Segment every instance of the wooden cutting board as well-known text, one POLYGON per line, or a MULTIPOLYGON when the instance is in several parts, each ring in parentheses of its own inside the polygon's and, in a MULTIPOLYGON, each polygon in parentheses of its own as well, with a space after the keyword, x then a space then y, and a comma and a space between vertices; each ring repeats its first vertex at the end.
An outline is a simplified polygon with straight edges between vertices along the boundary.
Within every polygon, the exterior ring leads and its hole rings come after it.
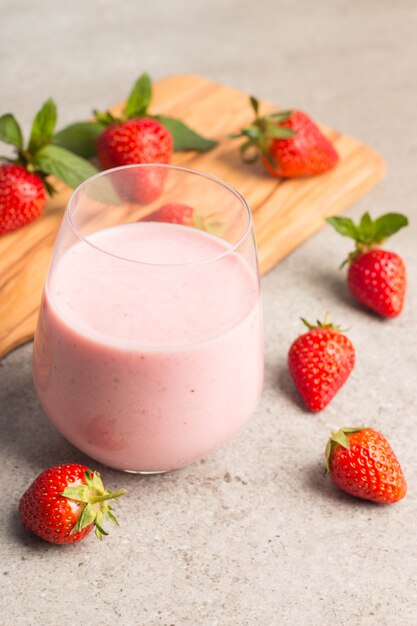
MULTIPOLYGON (((324 225, 324 217, 341 212, 358 199, 381 179, 385 170, 385 162, 378 153, 355 139, 324 127, 323 130, 335 145, 341 158, 336 168, 328 174, 301 180, 280 181, 267 175, 260 165, 251 166, 241 163, 237 141, 224 138, 227 134, 235 132, 253 119, 247 94, 204 78, 191 75, 175 75, 155 83, 152 111, 184 119, 191 127, 209 137, 218 139, 220 143, 215 149, 207 153, 186 152, 174 154, 173 162, 214 173, 238 189, 248 201, 253 214, 262 275, 316 231, 324 225)), ((49 203, 43 216, 30 225, 18 231, 0 237, 0 356, 33 337, 42 290, 56 234, 71 190, 59 183, 59 193, 49 203)), ((267 103, 261 103, 261 112, 277 108, 267 103)), ((116 113, 122 108, 120 103, 111 110, 116 113)))

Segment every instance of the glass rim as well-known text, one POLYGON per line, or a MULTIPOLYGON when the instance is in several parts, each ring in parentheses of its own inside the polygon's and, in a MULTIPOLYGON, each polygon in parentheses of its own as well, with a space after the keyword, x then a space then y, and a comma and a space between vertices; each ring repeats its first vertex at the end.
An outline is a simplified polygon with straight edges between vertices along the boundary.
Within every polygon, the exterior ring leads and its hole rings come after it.
POLYGON ((217 261, 233 253, 246 241, 253 231, 253 222, 252 213, 247 202, 241 193, 231 185, 223 180, 219 177, 205 171, 179 165, 169 164, 148 163, 144 164, 136 164, 121 166, 101 171, 82 182, 72 193, 68 201, 66 209, 66 214, 71 228, 78 239, 100 252, 126 262, 134 263, 139 265, 159 267, 177 267, 194 266, 217 261), (93 243, 84 235, 74 221, 73 206, 80 193, 93 181, 99 178, 104 177, 112 173, 122 171, 133 169, 148 169, 154 168, 181 171, 183 173, 196 175, 210 180, 226 189, 234 195, 240 202, 247 214, 248 221, 242 236, 226 250, 220 254, 200 261, 194 261, 179 263, 159 263, 143 261, 126 257, 112 253, 93 243))

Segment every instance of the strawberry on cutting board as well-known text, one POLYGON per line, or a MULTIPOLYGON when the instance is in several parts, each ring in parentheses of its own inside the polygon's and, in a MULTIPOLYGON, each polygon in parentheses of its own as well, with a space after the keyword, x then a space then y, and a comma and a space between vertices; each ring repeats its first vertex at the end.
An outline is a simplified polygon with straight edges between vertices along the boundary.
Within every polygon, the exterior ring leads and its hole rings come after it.
POLYGON ((15 150, 15 158, 0 157, 0 223, 0 234, 8 233, 29 223, 35 219, 43 212, 46 202, 46 193, 54 194, 54 190, 48 175, 53 175, 72 187, 76 187, 90 176, 94 175, 97 171, 90 163, 65 149, 52 144, 57 115, 56 104, 49 98, 34 118, 28 145, 25 148, 21 128, 14 116, 10 113, 0 116, 0 141, 12 145, 15 150))
POLYGON ((334 227, 337 232, 344 236, 352 238, 356 243, 355 249, 343 264, 348 263, 349 267, 347 280, 350 291, 357 300, 383 317, 396 317, 402 312, 407 284, 405 264, 401 257, 394 252, 380 248, 381 244, 390 236, 409 224, 406 216, 396 213, 388 213, 372 221, 369 213, 365 213, 357 225, 350 218, 338 217, 327 218, 327 222, 334 227))
POLYGON ((157 210, 146 216, 142 221, 148 221, 168 223, 190 226, 196 226, 196 218, 198 218, 195 209, 187 205, 178 203, 170 203, 161 207, 157 210))
POLYGON ((149 112, 152 98, 152 86, 150 77, 145 72, 136 81, 131 91, 121 114, 117 117, 109 111, 94 111, 94 122, 77 122, 58 132, 54 139, 57 144, 71 150, 85 158, 97 157, 103 169, 125 165, 147 163, 170 163, 173 151, 192 150, 204 152, 216 146, 217 142, 200 135, 179 119, 149 112))
POLYGON ((0 235, 15 230, 29 223, 41 215, 44 210, 46 203, 46 190, 42 179, 39 175, 29 171, 22 165, 15 163, 0 164, 0 235))
POLYGON ((221 237, 223 223, 215 219, 218 218, 215 213, 203 216, 195 209, 186 204, 176 203, 169 203, 160 207, 160 208, 144 217, 141 221, 148 221, 175 224, 193 227, 210 233, 221 237))
POLYGON ((333 433, 327 444, 325 453, 327 470, 336 486, 353 496, 385 504, 395 503, 406 496, 407 486, 403 472, 394 452, 385 436, 374 429, 360 426, 351 428, 343 428, 333 433))
POLYGON ((342 333, 338 327, 328 322, 328 315, 323 322, 317 321, 317 325, 313 325, 302 318, 303 323, 308 327, 308 331, 296 339, 291 346, 288 355, 288 365, 290 373, 295 385, 308 408, 315 413, 326 407, 340 388, 346 381, 355 365, 355 352, 354 347, 350 340, 342 333))
POLYGON ((171 160, 173 149, 173 140, 169 131, 159 121, 146 117, 134 119, 112 123, 99 136, 97 142, 97 156, 101 169, 108 169, 125 165, 157 163, 168 164, 171 160))
POLYGON ((255 113, 255 118, 251 125, 243 129, 237 134, 231 135, 232 138, 244 138, 245 140, 240 149, 243 159, 248 163, 256 161, 259 156, 264 167, 271 175, 281 178, 291 178, 311 176, 324 173, 334 168, 340 158, 332 144, 323 134, 315 122, 305 113, 297 110, 279 111, 259 117, 259 104, 257 98, 251 97, 250 101, 255 113))
POLYGON ((108 501, 124 494, 125 490, 111 492, 104 488, 99 473, 91 470, 82 465, 70 463, 47 469, 39 475, 20 499, 19 508, 20 517, 24 527, 46 541, 57 544, 70 544, 80 542, 94 527, 96 535, 99 539, 108 534, 103 528, 103 521, 107 519, 114 524, 118 524, 108 501))

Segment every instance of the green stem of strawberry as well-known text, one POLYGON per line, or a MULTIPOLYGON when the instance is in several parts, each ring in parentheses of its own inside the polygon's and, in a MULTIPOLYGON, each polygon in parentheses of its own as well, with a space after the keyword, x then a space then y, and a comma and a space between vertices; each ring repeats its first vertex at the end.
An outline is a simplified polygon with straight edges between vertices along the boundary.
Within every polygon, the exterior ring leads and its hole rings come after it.
POLYGON ((90 470, 86 470, 84 476, 86 483, 82 485, 69 486, 60 494, 71 500, 84 503, 84 507, 78 520, 70 533, 74 533, 92 524, 96 526, 96 535, 100 540, 104 534, 108 534, 102 529, 102 523, 106 518, 112 523, 118 525, 118 522, 112 511, 108 501, 119 497, 125 494, 126 490, 120 490, 116 492, 105 490, 99 473, 90 470))
POLYGON ((16 152, 18 152, 18 162, 26 167, 27 171, 34 172, 36 168, 32 165, 31 160, 31 155, 28 150, 20 149, 16 152))
POLYGON ((123 489, 116 492, 109 492, 102 495, 96 496, 91 496, 88 501, 92 504, 100 502, 103 502, 108 500, 117 498, 127 493, 127 491, 123 489))
POLYGON ((406 216, 398 213, 387 213, 374 220, 367 211, 361 218, 358 224, 355 224, 352 219, 348 218, 335 216, 325 219, 338 233, 355 241, 355 250, 349 254, 340 267, 350 264, 359 256, 382 244, 385 240, 402 228, 408 225, 408 220, 406 216))
POLYGON ((330 316, 329 312, 326 312, 323 322, 316 320, 316 324, 313 324, 304 318, 299 318, 303 323, 309 330, 323 328, 332 329, 338 332, 343 332, 347 329, 343 329, 339 326, 331 322, 330 321, 330 316))
POLYGON ((247 163, 252 163, 256 161, 260 153, 270 158, 269 147, 271 141, 277 139, 287 139, 295 135, 297 132, 281 124, 289 119, 291 115, 292 111, 276 111, 263 116, 259 116, 259 102, 254 96, 250 96, 250 103, 255 114, 255 118, 250 126, 242 129, 239 133, 230 134, 229 138, 244 138, 245 142, 240 146, 240 151, 243 161, 247 163))

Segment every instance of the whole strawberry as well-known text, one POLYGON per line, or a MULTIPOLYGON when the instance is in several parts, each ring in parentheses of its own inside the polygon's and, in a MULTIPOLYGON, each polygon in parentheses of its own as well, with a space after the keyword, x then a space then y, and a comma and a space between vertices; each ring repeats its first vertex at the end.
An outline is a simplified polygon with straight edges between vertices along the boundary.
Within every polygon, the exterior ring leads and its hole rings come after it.
POLYGON ((104 130, 97 140, 97 156, 101 169, 107 169, 127 165, 149 163, 159 163, 168 164, 171 160, 173 149, 173 140, 169 131, 158 121, 147 117, 132 119, 113 123, 104 130))
POLYGON ((195 226, 196 211, 190 206, 178 203, 168 203, 152 213, 146 216, 143 221, 148 221, 170 223, 191 226, 195 226))
POLYGON ((250 101, 255 113, 255 119, 251 125, 232 137, 244 137, 245 141, 240 149, 244 160, 248 162, 253 162, 260 156, 262 164, 271 175, 281 178, 290 178, 310 176, 320 174, 331 170, 337 163, 339 159, 337 152, 331 143, 323 134, 315 122, 303 112, 295 110, 270 113, 262 117, 259 116, 259 104, 256 98, 251 97, 250 101))
POLYGON ((0 235, 12 231, 29 223, 38 217, 44 210, 46 202, 46 191, 42 179, 39 175, 29 172, 24 166, 17 164, 10 163, 0 165, 0 235))
POLYGON ((0 157, 3 162, 0 166, 0 234, 8 233, 29 223, 35 219, 43 212, 46 202, 46 192, 51 194, 55 191, 47 176, 53 175, 72 187, 76 187, 87 178, 96 173, 96 169, 88 162, 65 149, 53 144, 57 113, 55 103, 49 98, 34 118, 28 145, 24 147, 23 137, 20 125, 12 114, 6 114, 0 117, 0 140, 15 147, 15 160, 4 157, 0 157))
MULTIPOLYGON (((106 128, 98 138, 97 143, 97 158, 102 169, 109 169, 120 166, 139 164, 168 164, 172 158, 173 144, 172 137, 168 130, 156 120, 147 117, 138 119, 116 122, 106 128)), ((158 198, 162 191, 167 173, 166 169, 158 168, 140 168, 125 172, 119 183, 116 178, 116 185, 121 197, 130 202, 147 204, 158 198)))
POLYGON ((177 203, 168 203, 145 217, 140 221, 153 222, 158 222, 174 224, 193 227, 221 237, 223 229, 223 223, 216 220, 216 214, 206 215, 202 216, 193 208, 188 205, 177 203))
POLYGON ((324 323, 317 321, 317 326, 313 326, 305 320, 302 320, 309 329, 306 333, 298 337, 291 346, 288 355, 288 366, 295 385, 308 408, 315 413, 326 407, 349 376, 355 365, 355 350, 349 339, 335 326, 329 323, 326 316, 324 323))
POLYGON ((148 74, 144 73, 136 81, 119 116, 115 116, 109 111, 94 111, 94 121, 77 122, 61 130, 55 137, 56 143, 86 158, 90 158, 97 155, 101 166, 104 169, 125 165, 141 163, 170 163, 172 151, 193 150, 204 152, 216 146, 218 142, 201 136, 179 119, 149 112, 152 98, 152 83, 148 74))
POLYGON ((20 499, 19 506, 20 517, 23 525, 27 529, 46 541, 56 544, 67 544, 79 542, 95 527, 96 536, 100 539, 109 533, 103 530, 103 522, 105 518, 114 524, 118 523, 107 500, 116 498, 127 492, 123 490, 113 493, 105 489, 98 472, 93 471, 82 465, 70 463, 50 468, 40 474, 20 499))
POLYGON ((407 281, 405 264, 399 254, 379 248, 380 244, 387 238, 408 224, 408 220, 403 214, 389 213, 384 215, 373 221, 368 213, 365 213, 357 226, 350 218, 336 217, 327 218, 327 222, 333 226, 340 234, 352 238, 356 243, 356 247, 345 262, 349 263, 347 282, 352 295, 360 302, 380 315, 386 317, 397 317, 403 309, 407 281))
POLYGON ((333 433, 327 444, 325 453, 327 470, 336 486, 353 496, 384 504, 395 503, 405 496, 407 491, 407 484, 400 465, 389 443, 384 435, 374 429, 360 426, 355 428, 343 428, 333 433))

